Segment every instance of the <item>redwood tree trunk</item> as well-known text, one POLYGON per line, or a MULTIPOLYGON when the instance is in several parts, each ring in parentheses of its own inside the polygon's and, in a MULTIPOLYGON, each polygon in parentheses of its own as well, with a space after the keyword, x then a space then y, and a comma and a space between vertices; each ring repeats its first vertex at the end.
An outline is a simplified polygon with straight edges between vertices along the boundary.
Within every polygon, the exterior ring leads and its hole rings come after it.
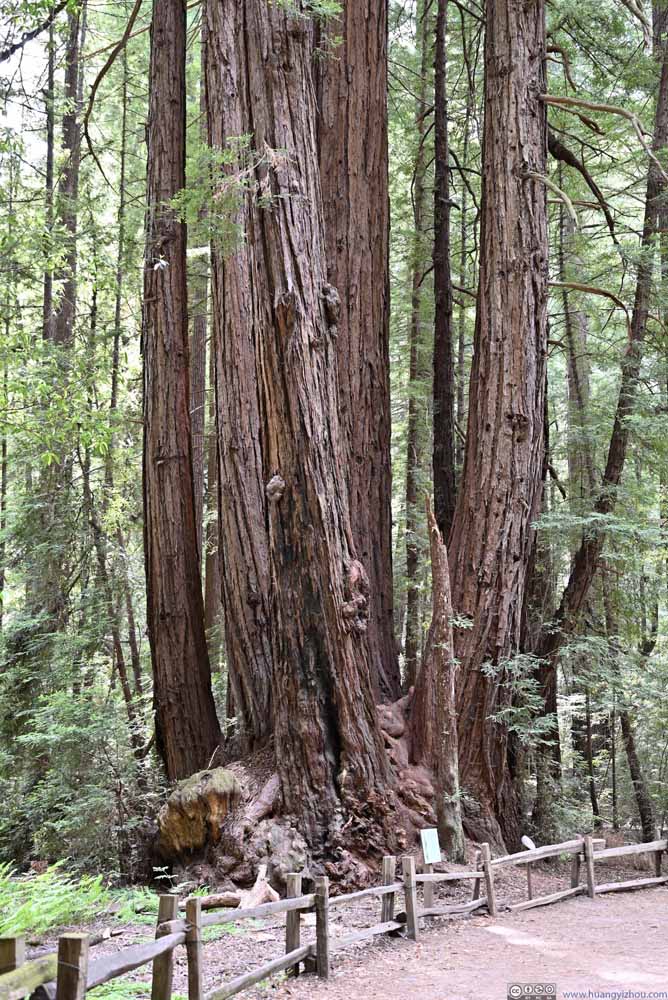
MULTIPOLYGON (((255 364, 256 333, 248 318, 253 315, 254 267, 252 256, 219 253, 214 246, 211 264, 211 281, 216 420, 218 436, 218 551, 229 689, 243 740, 249 750, 265 743, 272 733, 272 673, 270 573, 264 470, 260 439, 265 418, 259 397, 255 364)), ((240 84, 243 73, 243 30, 252 10, 234 12, 232 1, 208 3, 203 22, 202 37, 209 139, 212 148, 223 148, 228 140, 253 132, 250 106, 241 99, 240 84)), ((262 164, 260 192, 266 192, 267 163, 262 164)), ((242 231, 247 224, 242 206, 236 221, 242 231)), ((226 169, 233 175, 237 166, 229 165, 226 169)), ((249 225, 249 241, 255 239, 249 225)))
POLYGON ((422 289, 426 268, 424 257, 426 198, 425 183, 426 159, 428 60, 432 48, 430 30, 432 19, 427 16, 423 2, 418 8, 418 42, 421 53, 421 72, 416 104, 417 149, 413 177, 413 215, 414 229, 411 301, 408 415, 406 453, 405 526, 406 582, 405 641, 404 649, 405 687, 408 691, 416 683, 422 640, 420 625, 420 549, 418 532, 421 519, 418 489, 421 478, 425 448, 427 376, 424 361, 425 349, 422 326, 422 289))
POLYGON ((393 630, 392 524, 391 501, 389 343, 389 213, 387 109, 387 0, 343 0, 341 17, 332 20, 329 37, 342 39, 332 52, 318 60, 318 141, 326 239, 327 281, 338 290, 342 304, 338 320, 339 400, 344 474, 348 483, 350 512, 355 547, 367 573, 370 583, 368 638, 372 681, 381 698, 394 701, 400 694, 400 676, 393 630))
POLYGON ((447 543, 452 525, 456 495, 455 471, 455 393, 452 324, 452 293, 450 259, 450 210, 446 70, 446 33, 448 0, 438 0, 436 20, 434 124, 435 128, 434 247, 433 253, 435 309, 433 405, 433 470, 435 514, 440 531, 447 543))
POLYGON ((153 664, 157 743, 170 779, 182 778, 206 766, 221 737, 210 684, 210 671, 205 637, 195 515, 189 404, 189 374, 185 228, 168 204, 171 198, 185 186, 185 151, 186 131, 185 96, 186 15, 183 0, 154 0, 151 44, 147 195, 147 241, 144 277, 144 501, 148 628, 153 664))
POLYGON ((461 781, 465 792, 476 801, 464 820, 471 835, 480 840, 515 845, 519 835, 519 808, 509 760, 507 729, 491 717, 510 702, 503 662, 518 652, 522 609, 535 521, 541 500, 547 336, 547 226, 545 188, 540 181, 526 176, 528 171, 545 174, 547 153, 546 114, 539 96, 544 92, 545 31, 543 2, 525 4, 512 0, 501 0, 487 5, 485 56, 485 111, 480 275, 470 392, 466 453, 449 549, 455 613, 471 619, 471 629, 456 629, 455 651, 462 665, 459 723, 461 781), (496 668, 493 676, 481 669, 484 663, 496 668))
MULTIPOLYGON (((348 844, 363 841, 366 850, 381 849, 389 837, 383 818, 389 808, 387 764, 376 721, 367 650, 368 578, 355 553, 346 482, 340 473, 345 466, 345 436, 339 426, 336 345, 337 295, 327 281, 325 241, 315 131, 315 97, 311 79, 314 32, 305 4, 269 5, 263 0, 249 0, 244 4, 209 2, 206 12, 206 67, 211 130, 220 142, 225 135, 252 134, 254 183, 244 195, 239 217, 246 239, 225 264, 222 280, 219 256, 214 257, 213 280, 216 322, 237 369, 218 365, 217 393, 238 398, 240 382, 251 392, 235 419, 258 428, 251 452, 244 451, 244 428, 231 427, 237 475, 230 483, 229 442, 220 423, 222 495, 241 486, 261 484, 267 522, 266 584, 269 600, 276 759, 285 810, 299 818, 300 828, 316 853, 339 843, 338 832, 347 811, 355 817, 344 836, 348 844), (237 303, 244 313, 229 311, 237 303)), ((239 561, 240 531, 228 520, 223 541, 226 571, 242 578, 248 573, 249 552, 239 561)))

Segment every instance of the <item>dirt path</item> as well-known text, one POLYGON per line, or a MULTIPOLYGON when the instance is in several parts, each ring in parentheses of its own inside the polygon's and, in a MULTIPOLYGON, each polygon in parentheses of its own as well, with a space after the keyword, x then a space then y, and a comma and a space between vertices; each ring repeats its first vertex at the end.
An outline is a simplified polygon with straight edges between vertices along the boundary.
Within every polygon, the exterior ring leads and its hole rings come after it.
POLYGON ((332 979, 324 984, 309 976, 267 992, 274 998, 303 998, 344 1000, 507 1000, 509 983, 556 983, 556 997, 578 996, 603 997, 637 997, 668 997, 668 889, 662 888, 634 893, 602 896, 594 900, 583 897, 521 913, 504 913, 496 920, 486 917, 434 922, 417 944, 407 941, 384 941, 371 949, 343 952, 336 956, 332 979))

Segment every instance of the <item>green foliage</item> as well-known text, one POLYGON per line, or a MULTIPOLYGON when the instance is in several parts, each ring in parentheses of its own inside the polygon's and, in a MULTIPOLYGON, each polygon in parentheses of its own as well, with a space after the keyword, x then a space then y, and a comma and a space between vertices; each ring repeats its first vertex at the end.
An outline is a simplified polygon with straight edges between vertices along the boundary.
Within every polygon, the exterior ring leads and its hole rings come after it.
POLYGON ((283 9, 289 13, 298 16, 311 17, 315 19, 324 21, 338 16, 342 10, 342 3, 338 0, 270 0, 274 5, 283 9))
POLYGON ((514 657, 501 661, 497 664, 485 663, 481 668, 483 673, 498 680, 502 695, 503 706, 491 717, 497 722, 504 725, 507 731, 516 735, 522 745, 526 748, 537 748, 550 736, 558 722, 554 715, 545 712, 538 678, 540 662, 536 657, 530 654, 519 654, 514 657))
POLYGON ((0 863, 0 935, 33 934, 46 932, 58 927, 92 919, 106 907, 110 899, 109 893, 104 885, 102 876, 73 878, 64 872, 61 864, 52 865, 42 872, 20 876, 7 864, 0 863))
POLYGON ((191 231, 191 241, 212 247, 222 254, 231 252, 241 236, 236 220, 241 199, 248 190, 254 164, 250 150, 250 139, 246 135, 228 141, 225 149, 215 149, 200 142, 195 143, 188 162, 188 183, 186 188, 175 195, 171 202, 180 219, 186 223, 191 231))

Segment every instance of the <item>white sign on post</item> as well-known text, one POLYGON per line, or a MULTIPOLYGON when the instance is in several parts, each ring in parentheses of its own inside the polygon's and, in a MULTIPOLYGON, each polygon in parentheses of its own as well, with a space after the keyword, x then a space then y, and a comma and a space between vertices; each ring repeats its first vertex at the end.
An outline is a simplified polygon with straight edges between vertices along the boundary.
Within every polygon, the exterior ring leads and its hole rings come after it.
POLYGON ((442 859, 440 846, 437 829, 423 829, 421 832, 421 839, 424 862, 426 864, 436 864, 440 863, 442 859))

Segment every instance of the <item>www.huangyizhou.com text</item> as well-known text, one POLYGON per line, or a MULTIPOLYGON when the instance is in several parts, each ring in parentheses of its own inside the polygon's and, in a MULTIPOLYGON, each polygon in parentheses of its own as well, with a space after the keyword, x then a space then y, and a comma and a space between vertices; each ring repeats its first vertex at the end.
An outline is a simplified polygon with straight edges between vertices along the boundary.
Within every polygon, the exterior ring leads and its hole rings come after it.
POLYGON ((610 990, 590 990, 572 991, 565 991, 562 993, 564 1000, 668 1000, 668 989, 658 991, 636 990, 632 989, 610 990))

